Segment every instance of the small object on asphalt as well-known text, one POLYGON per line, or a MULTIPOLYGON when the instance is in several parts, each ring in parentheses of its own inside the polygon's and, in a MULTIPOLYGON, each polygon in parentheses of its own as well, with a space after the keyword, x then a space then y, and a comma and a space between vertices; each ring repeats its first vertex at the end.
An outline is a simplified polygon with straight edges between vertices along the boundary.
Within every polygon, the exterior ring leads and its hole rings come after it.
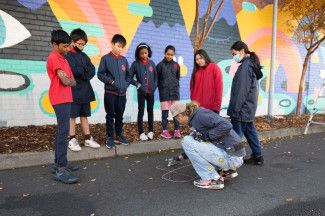
POLYGON ((180 164, 181 164, 180 160, 178 160, 174 157, 169 159, 168 160, 168 167, 173 166, 180 164))

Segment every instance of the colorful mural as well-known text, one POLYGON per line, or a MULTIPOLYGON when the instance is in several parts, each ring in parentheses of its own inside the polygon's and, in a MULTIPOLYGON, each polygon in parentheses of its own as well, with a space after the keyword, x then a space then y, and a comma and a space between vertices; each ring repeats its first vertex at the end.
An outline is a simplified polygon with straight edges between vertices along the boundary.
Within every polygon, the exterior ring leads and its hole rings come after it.
MULTIPOLYGON (((163 51, 166 45, 173 44, 176 48, 176 60, 181 66, 181 100, 189 100, 189 82, 193 64, 193 27, 195 15, 195 0, 171 0, 167 2, 158 0, 113 0, 109 1, 101 0, 66 1, 62 0, 36 0, 32 1, 20 0, 1 3, 5 0, 0 0, 0 71, 0 124, 7 126, 37 124, 50 124, 55 122, 53 109, 49 103, 48 92, 49 81, 45 68, 47 56, 51 50, 50 35, 51 30, 61 28, 70 33, 72 29, 80 27, 88 33, 89 40, 85 50, 97 68, 101 57, 110 50, 110 40, 114 34, 121 33, 127 38, 127 45, 124 53, 130 64, 134 61, 134 51, 138 43, 143 42, 149 43, 153 51, 152 61, 159 63, 163 58, 163 51)), ((214 61, 218 63, 223 72, 224 86, 222 109, 221 114, 226 115, 225 111, 229 102, 231 82, 238 65, 233 61, 229 50, 232 43, 240 39, 246 42, 250 48, 260 56, 265 76, 260 82, 260 89, 258 115, 265 115, 267 111, 271 46, 273 1, 268 0, 260 1, 254 0, 244 1, 226 0, 217 20, 203 47, 214 61)), ((302 63, 306 51, 293 40, 294 35, 287 30, 285 22, 289 17, 279 12, 278 19, 276 73, 275 79, 274 114, 292 114, 295 108, 302 63)), ((312 56, 306 80, 306 88, 303 101, 306 112, 310 111, 325 75, 325 46, 321 46, 312 56)), ((91 81, 96 93, 96 102, 92 103, 92 114, 91 123, 105 122, 105 113, 102 102, 103 94, 103 85, 96 77, 91 81)), ((129 87, 127 94, 128 100, 125 115, 125 121, 137 121, 134 112, 137 108, 136 91, 134 87, 129 87)), ((155 94, 155 119, 160 120, 159 100, 158 92, 155 94)), ((203 22, 203 15, 208 5, 207 1, 201 1, 199 22, 203 22)), ((323 112, 325 105, 325 99, 321 99, 318 105, 319 112, 323 112)))

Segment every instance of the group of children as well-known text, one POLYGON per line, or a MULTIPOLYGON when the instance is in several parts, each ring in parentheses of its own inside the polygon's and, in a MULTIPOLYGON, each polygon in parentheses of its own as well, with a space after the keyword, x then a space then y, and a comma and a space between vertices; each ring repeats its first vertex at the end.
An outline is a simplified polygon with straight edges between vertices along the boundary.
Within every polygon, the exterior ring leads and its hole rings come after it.
MULTIPOLYGON (((142 141, 154 138, 153 118, 154 100, 154 93, 158 86, 162 113, 162 137, 167 139, 181 137, 178 121, 174 118, 174 132, 172 137, 167 128, 169 109, 180 97, 179 91, 180 69, 179 64, 173 60, 176 48, 170 45, 165 48, 165 58, 157 65, 151 60, 152 52, 150 46, 145 43, 140 43, 136 48, 135 59, 130 68, 127 59, 121 54, 126 44, 126 40, 121 34, 115 34, 111 41, 111 52, 102 57, 98 69, 97 78, 104 83, 104 105, 106 113, 106 130, 107 138, 106 147, 112 149, 116 144, 129 145, 129 142, 123 134, 123 118, 126 102, 126 91, 130 84, 136 86, 138 101, 138 116, 137 120, 139 137, 142 141), (148 120, 148 133, 144 132, 143 121, 145 103, 147 104, 148 120)), ((51 42, 53 49, 47 60, 47 71, 51 82, 49 90, 49 96, 50 102, 54 109, 57 119, 57 132, 55 142, 55 160, 52 169, 55 179, 67 183, 74 183, 79 180, 72 172, 78 170, 77 166, 69 165, 67 161, 67 147, 73 151, 78 151, 82 150, 76 136, 76 118, 80 117, 80 121, 84 138, 84 146, 95 148, 101 147, 91 136, 88 119, 91 114, 91 108, 90 103, 96 99, 90 81, 96 74, 95 68, 90 59, 83 51, 88 41, 86 33, 80 28, 72 31, 69 36, 64 30, 53 30, 51 37, 51 42)))

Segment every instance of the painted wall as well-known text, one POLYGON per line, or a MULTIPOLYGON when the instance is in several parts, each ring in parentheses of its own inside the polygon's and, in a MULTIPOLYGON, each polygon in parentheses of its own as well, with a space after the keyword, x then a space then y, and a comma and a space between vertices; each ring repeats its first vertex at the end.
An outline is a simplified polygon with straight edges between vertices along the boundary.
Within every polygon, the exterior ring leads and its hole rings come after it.
MULTIPOLYGON (((181 66, 181 100, 189 100, 189 81, 193 65, 193 25, 195 14, 195 0, 171 0, 167 1, 157 0, 72 0, 68 1, 60 0, 0 0, 0 125, 5 126, 39 124, 51 124, 55 123, 54 113, 48 98, 49 79, 47 75, 45 66, 47 56, 51 50, 50 39, 50 31, 61 28, 69 33, 72 29, 80 27, 86 31, 89 37, 89 42, 85 50, 97 67, 101 57, 110 50, 110 39, 116 33, 122 33, 126 38, 128 43, 125 51, 125 55, 131 64, 134 59, 134 53, 136 45, 141 42, 146 42, 151 45, 153 52, 152 60, 157 63, 162 60, 164 47, 170 43, 176 47, 176 59, 181 66)), ((232 78, 238 65, 232 61, 229 49, 234 41, 241 39, 247 43, 252 50, 257 52, 264 67, 265 77, 261 80, 259 100, 258 115, 265 115, 267 111, 269 78, 270 55, 271 51, 272 1, 268 0, 263 1, 255 0, 244 1, 240 0, 226 0, 221 12, 214 27, 203 46, 208 52, 211 58, 222 68, 224 80, 224 86, 222 110, 221 114, 225 116, 229 98, 232 78)), ((294 112, 302 63, 306 52, 302 46, 296 44, 292 39, 294 35, 288 32, 284 24, 288 16, 280 13, 278 22, 277 41, 277 56, 275 80, 275 91, 274 104, 275 114, 282 114, 286 115, 294 112)), ((312 56, 306 80, 306 88, 303 101, 306 113, 312 108, 315 96, 325 76, 325 47, 324 45, 312 56)), ((90 123, 105 122, 105 113, 103 103, 103 85, 96 77, 91 81, 96 93, 96 102, 92 103, 92 113, 90 123)), ((125 122, 136 121, 137 105, 135 87, 129 87, 127 94, 127 105, 125 113, 125 122)), ((159 98, 156 91, 155 119, 160 121, 159 98)), ((209 1, 203 0, 200 9, 201 14, 206 10, 209 1)), ((321 99, 318 107, 322 113, 325 106, 325 99, 321 99)), ((200 16, 200 23, 204 19, 200 16)))

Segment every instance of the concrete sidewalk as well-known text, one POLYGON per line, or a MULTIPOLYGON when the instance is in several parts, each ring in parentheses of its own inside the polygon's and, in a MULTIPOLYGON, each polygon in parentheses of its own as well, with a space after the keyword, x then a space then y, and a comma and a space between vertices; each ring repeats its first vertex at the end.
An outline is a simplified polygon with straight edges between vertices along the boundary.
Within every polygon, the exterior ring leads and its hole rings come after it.
MULTIPOLYGON (((181 139, 172 139, 170 140, 157 140, 142 142, 134 142, 127 146, 117 146, 115 150, 109 150, 104 146, 98 149, 91 149, 83 146, 83 150, 79 152, 68 151, 68 161, 79 161, 93 159, 97 159, 118 156, 136 154, 154 152, 158 152, 166 150, 176 149, 180 149, 181 147, 180 143, 181 139)), ((54 157, 54 151, 47 151, 45 152, 32 152, 20 153, 4 154, 0 154, 0 170, 17 168, 49 164, 53 163, 54 157)), ((273 139, 290 136, 303 135, 305 128, 288 128, 284 129, 260 132, 259 134, 261 140, 266 139, 273 139)), ((325 132, 325 126, 314 126, 309 128, 308 134, 325 132)))

